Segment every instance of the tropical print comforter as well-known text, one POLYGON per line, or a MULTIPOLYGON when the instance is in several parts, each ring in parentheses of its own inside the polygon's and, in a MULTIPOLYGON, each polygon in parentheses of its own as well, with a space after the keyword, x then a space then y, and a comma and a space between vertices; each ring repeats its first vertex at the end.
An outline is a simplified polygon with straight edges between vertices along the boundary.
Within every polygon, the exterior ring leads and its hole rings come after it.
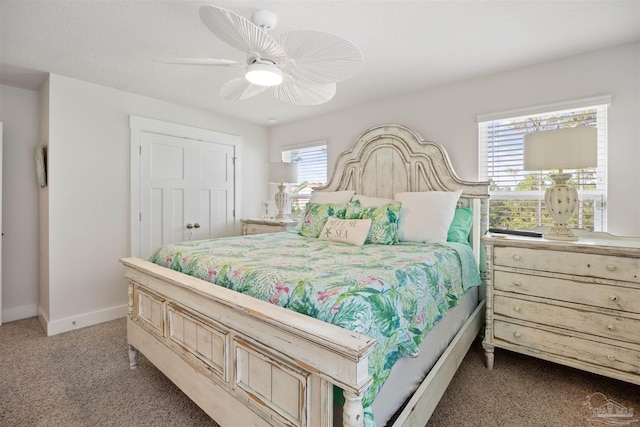
POLYGON ((466 290, 481 283, 471 249, 466 245, 456 243, 432 244, 365 245, 356 246, 301 236, 295 233, 274 233, 178 243, 159 248, 149 261, 164 266, 377 339, 378 344, 369 357, 369 372, 374 380, 364 397, 365 425, 374 426, 370 405, 387 378, 393 365, 399 358, 418 355, 418 346, 426 334, 445 314, 449 308, 456 306, 466 290))

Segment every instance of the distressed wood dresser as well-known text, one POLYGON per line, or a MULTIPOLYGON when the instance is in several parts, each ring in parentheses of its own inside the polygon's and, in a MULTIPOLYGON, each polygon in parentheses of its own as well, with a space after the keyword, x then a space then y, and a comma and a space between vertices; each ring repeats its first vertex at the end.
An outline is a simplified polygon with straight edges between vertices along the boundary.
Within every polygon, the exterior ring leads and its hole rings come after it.
POLYGON ((493 368, 495 347, 503 348, 640 385, 640 238, 623 238, 604 233, 579 232, 580 240, 575 242, 557 241, 531 237, 488 235, 480 239, 486 248, 487 280, 486 328, 483 344, 489 369, 493 368))

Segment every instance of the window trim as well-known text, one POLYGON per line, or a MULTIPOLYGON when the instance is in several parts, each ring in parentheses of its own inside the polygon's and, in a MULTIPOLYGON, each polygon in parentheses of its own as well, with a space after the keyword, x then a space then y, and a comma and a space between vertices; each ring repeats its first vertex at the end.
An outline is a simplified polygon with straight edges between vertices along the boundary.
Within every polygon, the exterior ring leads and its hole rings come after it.
POLYGON ((612 95, 602 95, 591 97, 578 99, 576 100, 545 104, 522 108, 477 115, 476 119, 477 123, 495 120, 504 120, 513 119, 524 116, 547 113, 555 111, 573 109, 577 109, 599 105, 612 105, 612 95))
POLYGON ((317 140, 310 142, 301 143, 281 146, 279 149, 280 154, 285 151, 290 151, 294 150, 299 149, 314 147, 323 145, 328 147, 327 140, 323 139, 324 140, 317 140))

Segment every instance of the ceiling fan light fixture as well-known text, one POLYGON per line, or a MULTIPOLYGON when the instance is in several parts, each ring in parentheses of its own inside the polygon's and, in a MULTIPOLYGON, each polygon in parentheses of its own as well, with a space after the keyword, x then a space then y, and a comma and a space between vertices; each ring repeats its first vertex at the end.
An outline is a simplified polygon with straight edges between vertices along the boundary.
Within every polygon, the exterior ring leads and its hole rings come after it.
MULTIPOLYGON (((220 90, 220 96, 231 101, 245 100, 264 92, 268 92, 278 100, 295 105, 317 105, 327 102, 333 98, 336 92, 336 83, 353 76, 361 66, 363 60, 361 51, 352 43, 340 37, 327 33, 311 30, 297 30, 285 32, 276 40, 269 35, 267 30, 273 29, 277 22, 277 17, 272 12, 257 11, 251 21, 230 10, 215 5, 205 5, 200 7, 199 12, 202 22, 218 39, 232 47, 246 53, 246 59, 244 73, 224 83, 220 90)), ((197 64, 229 66, 225 61, 218 59, 211 59, 197 64)), ((242 65, 235 61, 232 65, 242 65)))
POLYGON ((276 86, 282 83, 283 79, 283 75, 280 69, 273 65, 254 63, 247 67, 245 77, 250 83, 262 86, 276 86))

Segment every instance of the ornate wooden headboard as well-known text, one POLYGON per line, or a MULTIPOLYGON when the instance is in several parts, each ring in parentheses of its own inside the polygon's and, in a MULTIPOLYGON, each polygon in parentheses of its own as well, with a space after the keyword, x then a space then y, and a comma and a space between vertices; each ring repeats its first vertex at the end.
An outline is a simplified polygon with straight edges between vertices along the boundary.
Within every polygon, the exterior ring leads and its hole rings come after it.
POLYGON ((401 125, 389 124, 371 128, 359 136, 351 149, 342 153, 338 159, 330 181, 321 191, 353 190, 358 194, 375 197, 393 198, 395 193, 410 191, 454 191, 463 189, 459 205, 472 207, 474 211, 474 224, 471 240, 477 259, 479 255, 479 236, 488 229, 488 195, 489 182, 479 182, 465 181, 459 178, 454 171, 449 158, 443 147, 437 144, 425 141, 415 132, 401 125))

